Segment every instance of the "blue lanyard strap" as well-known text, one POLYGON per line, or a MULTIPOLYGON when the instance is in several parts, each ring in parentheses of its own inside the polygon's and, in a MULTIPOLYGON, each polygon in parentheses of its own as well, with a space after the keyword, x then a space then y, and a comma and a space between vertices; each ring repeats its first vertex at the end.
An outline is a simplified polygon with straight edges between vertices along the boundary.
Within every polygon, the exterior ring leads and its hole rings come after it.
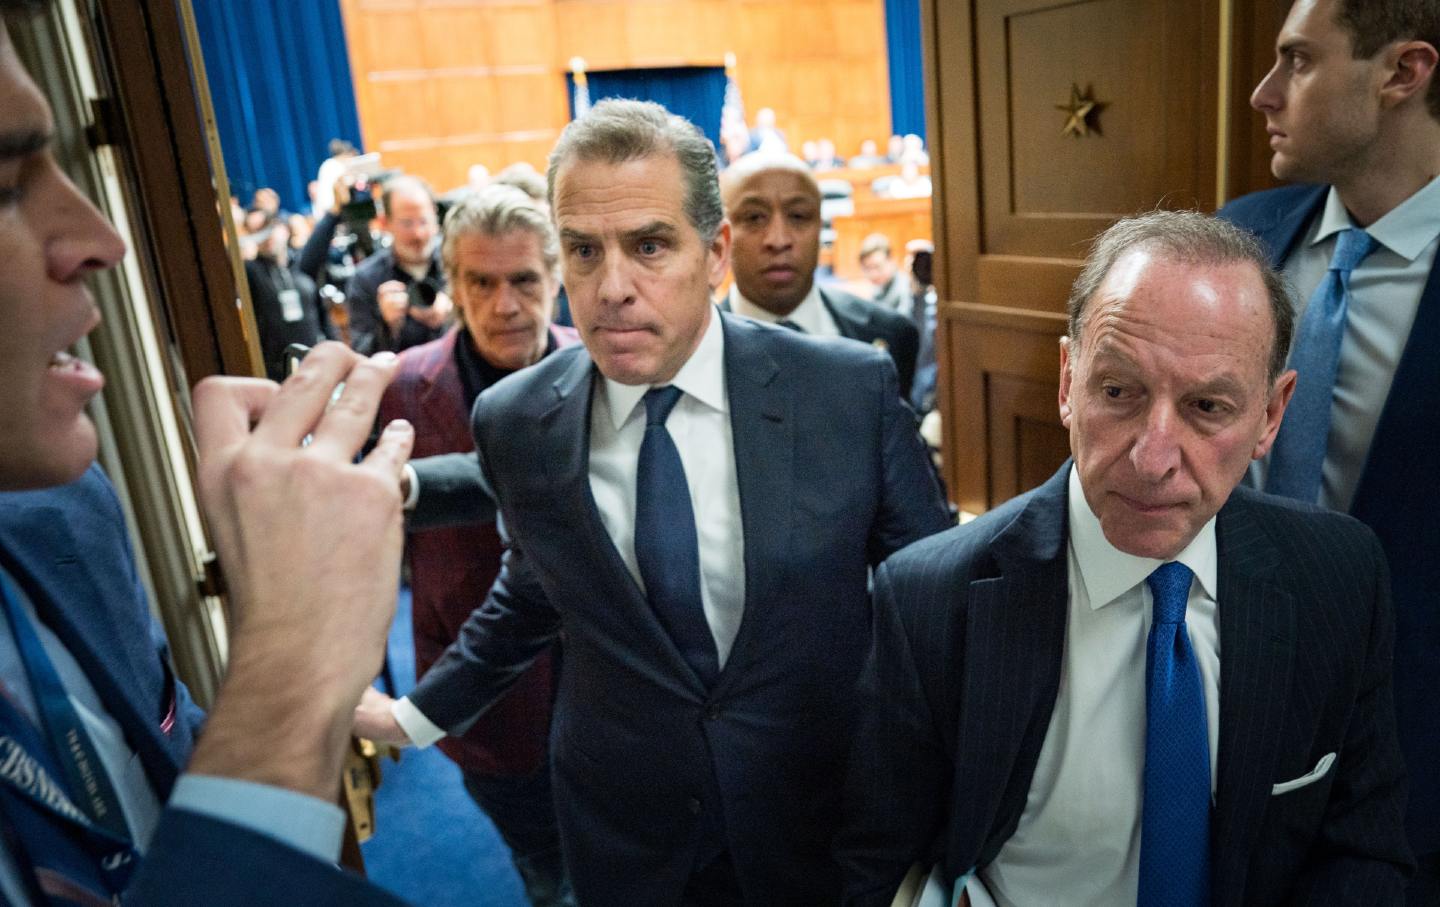
POLYGON ((118 841, 130 844, 130 834, 118 797, 94 745, 67 693, 36 631, 21 605, 9 578, 0 571, 0 593, 19 653, 28 675, 42 725, 49 740, 52 755, 63 773, 70 797, 96 828, 118 841))
POLYGON ((12 854, 29 865, 42 903, 68 907, 82 904, 109 903, 126 887, 136 862, 136 853, 128 843, 116 840, 94 825, 66 793, 43 737, 0 683, 0 823, 6 827, 6 845, 12 854))

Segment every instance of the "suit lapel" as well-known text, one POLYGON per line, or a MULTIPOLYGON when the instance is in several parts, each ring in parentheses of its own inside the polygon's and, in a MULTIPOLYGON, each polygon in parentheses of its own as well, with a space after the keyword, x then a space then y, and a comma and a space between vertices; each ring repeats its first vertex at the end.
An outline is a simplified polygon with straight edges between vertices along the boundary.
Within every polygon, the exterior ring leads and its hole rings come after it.
POLYGON ((1294 655, 1295 616, 1293 596, 1272 581, 1278 562, 1278 553, 1248 512, 1249 503, 1233 495, 1217 519, 1218 581, 1217 593, 1220 643, 1220 719, 1212 871, 1216 884, 1217 902, 1236 903, 1264 812, 1268 804, 1277 761, 1284 744, 1283 729, 1294 655))
POLYGON ((791 398, 780 366, 763 345, 760 332, 742 319, 720 316, 725 338, 725 377, 728 394, 744 545, 745 583, 745 610, 730 656, 717 684, 717 691, 728 686, 739 671, 730 668, 743 663, 748 641, 764 622, 764 608, 783 597, 784 572, 776 567, 787 563, 791 531, 794 466, 794 428, 790 410, 791 398))
POLYGON ((589 482, 590 413, 594 384, 592 362, 588 354, 582 351, 552 385, 553 398, 540 416, 545 446, 542 459, 546 466, 557 499, 570 515, 573 525, 581 529, 579 535, 588 541, 596 563, 606 568, 608 580, 619 589, 628 586, 638 598, 639 591, 609 537, 595 505, 589 482), (625 582, 621 582, 617 572, 624 574, 625 582))
POLYGON ((131 747, 140 755, 155 794, 163 801, 173 785, 184 755, 173 752, 160 730, 160 715, 150 716, 147 710, 160 707, 157 703, 140 704, 124 692, 132 689, 145 667, 134 660, 156 658, 149 632, 134 634, 135 639, 114 631, 115 623, 104 619, 109 611, 105 593, 90 572, 65 522, 67 514, 55 507, 31 507, 20 510, 9 523, 14 536, 26 538, 26 544, 5 549, 5 565, 24 588, 43 623, 58 636, 91 683, 109 713, 120 724, 131 747))
POLYGON ((999 575, 972 580, 966 609, 961 717, 954 746, 967 770, 956 774, 953 802, 968 805, 953 825, 948 857, 961 870, 991 861, 1020 819, 1058 692, 1068 607, 1066 500, 1069 464, 1038 489, 1014 520, 990 544, 999 575))
POLYGON ((848 299, 835 297, 821 288, 820 293, 821 301, 835 322, 842 336, 867 342, 875 336, 875 331, 870 322, 870 313, 852 305, 848 299))
POLYGON ((464 397, 458 367, 454 367, 455 348, 463 329, 455 329, 448 333, 422 367, 419 375, 418 406, 427 426, 447 426, 446 451, 456 450, 459 443, 463 451, 473 449, 473 440, 469 432, 469 414, 462 411, 464 397))
POLYGON ((1312 191, 1302 195, 1296 204, 1277 206, 1267 219, 1255 222, 1249 229, 1264 242, 1270 253, 1272 267, 1281 268, 1295 245, 1300 241, 1317 210, 1324 202, 1328 194, 1329 186, 1320 185, 1312 187, 1312 191))

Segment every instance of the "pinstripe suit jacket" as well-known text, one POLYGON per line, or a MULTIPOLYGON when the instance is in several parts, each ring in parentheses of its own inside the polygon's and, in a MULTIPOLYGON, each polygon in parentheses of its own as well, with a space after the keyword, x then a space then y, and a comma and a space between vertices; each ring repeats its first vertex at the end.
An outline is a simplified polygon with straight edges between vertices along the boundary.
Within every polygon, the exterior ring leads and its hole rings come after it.
MULTIPOLYGON (((1435 366, 1440 350, 1440 261, 1433 265, 1379 419, 1349 513, 1375 530, 1391 566, 1396 619, 1395 693, 1401 748, 1413 776, 1408 821, 1411 844, 1419 854, 1440 854, 1440 709, 1440 609, 1435 589, 1440 588, 1440 542, 1440 484, 1434 473, 1440 454, 1440 369, 1435 366)), ((1226 205, 1217 215, 1251 231, 1268 246, 1274 267, 1283 266, 1325 204, 1329 189, 1327 185, 1294 185, 1245 196, 1226 205)))
MULTIPOLYGON (((1212 822, 1213 904, 1399 904, 1410 861, 1402 825, 1406 786, 1395 734, 1390 672, 1393 629, 1386 563, 1373 533, 1353 519, 1238 488, 1217 515, 1218 593, 1221 664, 1218 775, 1212 822), (1274 796, 1272 785, 1303 776, 1331 751, 1338 754, 1331 771, 1312 784, 1274 796)), ((1067 464, 1044 485, 973 522, 910 546, 885 563, 876 575, 873 648, 860 688, 862 715, 852 759, 840 860, 847 876, 846 903, 885 904, 912 861, 939 862, 948 880, 992 860, 1019 823, 1059 687, 1067 608, 1067 464)))

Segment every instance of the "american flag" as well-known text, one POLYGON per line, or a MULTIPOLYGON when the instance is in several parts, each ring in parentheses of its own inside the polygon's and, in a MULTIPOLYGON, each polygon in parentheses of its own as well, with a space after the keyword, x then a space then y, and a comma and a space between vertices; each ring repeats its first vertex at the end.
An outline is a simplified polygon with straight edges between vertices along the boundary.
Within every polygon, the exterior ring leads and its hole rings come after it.
POLYGON ((748 130, 746 123, 743 103, 736 75, 736 58, 734 53, 726 53, 725 58, 726 88, 721 114, 720 135, 725 136, 732 130, 748 130))
POLYGON ((571 57, 570 66, 573 76, 574 89, 572 105, 573 109, 573 118, 578 119, 590 111, 591 103, 587 77, 585 71, 585 61, 581 56, 571 57))

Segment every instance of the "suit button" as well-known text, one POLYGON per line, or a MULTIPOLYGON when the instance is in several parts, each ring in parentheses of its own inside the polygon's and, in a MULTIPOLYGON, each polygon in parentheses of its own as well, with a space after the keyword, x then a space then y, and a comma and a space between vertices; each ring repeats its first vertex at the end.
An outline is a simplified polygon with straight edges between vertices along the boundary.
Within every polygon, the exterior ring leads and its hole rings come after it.
POLYGON ((721 717, 722 713, 721 707, 718 705, 711 705, 707 708, 706 715, 706 719, 713 721, 717 720, 721 717))
POLYGON ((701 801, 697 798, 691 797, 687 802, 687 807, 691 814, 696 816, 700 815, 702 808, 701 801))

